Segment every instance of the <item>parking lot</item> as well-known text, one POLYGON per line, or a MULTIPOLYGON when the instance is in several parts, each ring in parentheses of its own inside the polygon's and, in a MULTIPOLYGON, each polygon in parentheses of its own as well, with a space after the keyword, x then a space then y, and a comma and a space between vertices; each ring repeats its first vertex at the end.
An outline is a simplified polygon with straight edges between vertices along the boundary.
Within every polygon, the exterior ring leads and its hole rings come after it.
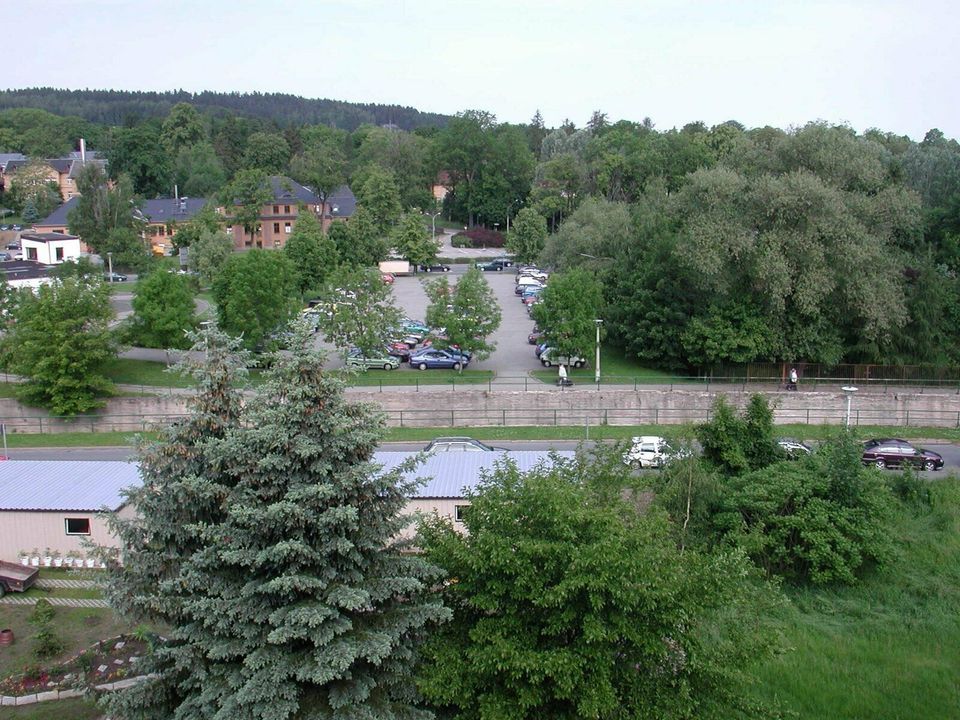
MULTIPOLYGON (((533 347, 527 343, 527 336, 531 332, 533 324, 520 300, 514 293, 516 274, 509 269, 500 272, 488 272, 484 275, 496 295, 501 311, 501 325, 492 338, 497 348, 487 360, 471 362, 470 369, 492 370, 501 375, 520 375, 541 367, 533 352, 533 347)), ((442 276, 422 273, 418 275, 397 277, 392 289, 396 304, 411 320, 424 320, 428 303, 423 284, 442 276)), ((468 265, 454 265, 446 276, 452 284, 467 270, 468 265)), ((342 357, 331 357, 331 366, 342 365, 342 357)), ((335 347, 321 344, 335 354, 335 347)), ((401 369, 409 369, 406 364, 401 369)))

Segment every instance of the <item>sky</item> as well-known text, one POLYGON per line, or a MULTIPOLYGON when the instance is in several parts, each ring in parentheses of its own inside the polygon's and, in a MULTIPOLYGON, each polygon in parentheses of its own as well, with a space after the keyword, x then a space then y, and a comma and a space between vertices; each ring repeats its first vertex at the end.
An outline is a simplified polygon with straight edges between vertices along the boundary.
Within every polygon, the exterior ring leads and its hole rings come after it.
POLYGON ((450 115, 469 108, 493 112, 501 122, 528 122, 538 109, 550 128, 568 119, 582 127, 597 109, 612 121, 649 119, 661 130, 700 120, 710 125, 734 119, 749 127, 769 125, 785 128, 816 120, 848 124, 859 132, 872 127, 920 139, 932 126, 960 138, 960 101, 956 94, 960 63, 960 2, 943 0, 727 0, 578 0, 287 0, 272 2, 253 0, 0 0, 0 17, 9 43, 0 81, 4 88, 47 86, 75 89, 262 91, 357 102, 397 104, 450 115))

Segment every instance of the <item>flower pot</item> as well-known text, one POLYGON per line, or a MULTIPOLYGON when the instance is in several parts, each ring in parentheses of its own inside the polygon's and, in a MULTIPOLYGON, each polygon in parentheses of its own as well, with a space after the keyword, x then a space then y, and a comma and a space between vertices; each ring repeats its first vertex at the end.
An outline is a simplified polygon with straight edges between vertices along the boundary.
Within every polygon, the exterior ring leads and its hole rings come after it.
POLYGON ((91 558, 87 558, 86 561, 86 567, 89 568, 94 568, 96 563, 95 559, 91 558))
POLYGON ((54 567, 62 567, 64 562, 63 558, 58 557, 54 557, 53 563, 54 567))
POLYGON ((30 560, 30 565, 34 567, 38 567, 40 564, 40 558, 38 557, 31 557, 30 560))
POLYGON ((28 566, 29 566, 29 558, 27 557, 21 557, 20 560, 21 565, 28 566))
POLYGON ((52 565, 53 560, 52 556, 44 556, 43 559, 43 566, 46 567, 51 567, 52 565))
POLYGON ((12 630, 7 628, 8 629, 0 629, 0 646, 8 646, 13 644, 14 640, 14 634, 12 630))

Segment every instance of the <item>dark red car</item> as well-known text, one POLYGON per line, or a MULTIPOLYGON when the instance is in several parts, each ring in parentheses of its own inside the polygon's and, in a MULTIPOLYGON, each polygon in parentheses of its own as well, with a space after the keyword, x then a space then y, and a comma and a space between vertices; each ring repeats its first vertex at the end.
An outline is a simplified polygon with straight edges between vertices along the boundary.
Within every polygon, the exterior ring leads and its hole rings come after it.
POLYGON ((941 469, 944 464, 942 456, 935 452, 916 447, 903 439, 872 439, 864 444, 864 450, 862 456, 862 462, 866 465, 873 465, 879 469, 897 467, 901 467, 908 464, 920 469, 931 471, 941 469))

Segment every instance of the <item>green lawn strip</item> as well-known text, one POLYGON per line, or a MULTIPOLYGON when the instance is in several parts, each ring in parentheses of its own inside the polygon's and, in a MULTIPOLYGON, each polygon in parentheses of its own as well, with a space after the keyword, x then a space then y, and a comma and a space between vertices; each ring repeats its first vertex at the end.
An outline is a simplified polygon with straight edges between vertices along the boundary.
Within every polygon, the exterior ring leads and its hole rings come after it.
POLYGON ((173 371, 167 371, 167 365, 162 362, 122 358, 115 358, 104 366, 104 375, 116 384, 133 385, 143 385, 182 388, 193 386, 194 382, 192 378, 173 371))
POLYGON ((17 707, 3 707, 4 716, 16 720, 93 720, 103 717, 102 710, 98 708, 96 702, 91 700, 77 698, 68 700, 41 703, 17 707))
POLYGON ((34 587, 23 593, 18 593, 16 597, 38 598, 85 599, 101 599, 103 596, 101 590, 97 588, 42 588, 34 587))
POLYGON ((933 485, 933 509, 916 513, 901 509, 891 532, 898 551, 887 567, 869 573, 852 587, 786 589, 791 602, 781 630, 791 651, 755 670, 758 694, 768 700, 777 699, 801 720, 844 719, 898 720, 902 718, 956 718, 960 700, 957 679, 960 668, 960 480, 950 476, 933 485))
POLYGON ((105 431, 97 432, 43 433, 7 433, 7 444, 10 449, 22 448, 67 447, 109 447, 132 446, 135 435, 139 435, 147 440, 155 440, 159 435, 154 432, 138 433, 105 431))
MULTIPOLYGON (((65 649, 59 656, 39 662, 33 654, 34 642, 32 638, 37 630, 27 621, 33 611, 33 606, 0 605, 0 615, 3 627, 13 629, 15 636, 15 643, 0 650, 0 678, 17 673, 30 666, 52 667, 77 654, 99 640, 113 637, 132 630, 132 624, 120 621, 109 608, 74 608, 55 606, 53 624, 56 635, 63 641, 65 649)), ((55 706, 59 703, 49 703, 55 706)), ((9 710, 4 706, 3 711, 9 710)))
POLYGON ((4 382, 5 383, 0 383, 0 397, 5 398, 12 398, 16 397, 15 390, 16 384, 4 382))
POLYGON ((39 579, 64 579, 75 580, 96 581, 103 577, 103 571, 93 568, 84 568, 78 569, 62 567, 40 567, 39 579))

